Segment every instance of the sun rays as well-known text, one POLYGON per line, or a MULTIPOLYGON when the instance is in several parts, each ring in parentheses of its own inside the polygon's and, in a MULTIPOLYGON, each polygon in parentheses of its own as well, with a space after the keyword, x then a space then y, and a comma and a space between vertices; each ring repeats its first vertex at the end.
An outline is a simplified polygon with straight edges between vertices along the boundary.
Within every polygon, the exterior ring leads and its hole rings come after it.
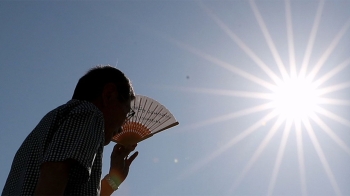
POLYGON ((335 35, 326 49, 312 67, 310 63, 314 48, 319 27, 322 22, 321 18, 325 4, 324 0, 319 1, 304 53, 299 67, 297 66, 296 59, 292 11, 291 1, 285 0, 285 6, 286 42, 289 59, 282 59, 262 15, 256 2, 249 0, 249 5, 260 29, 265 41, 278 69, 279 73, 275 73, 259 56, 259 54, 255 52, 236 34, 208 7, 202 2, 197 3, 209 17, 255 64, 260 69, 267 75, 272 82, 265 80, 258 76, 246 71, 182 42, 172 39, 170 41, 181 48, 195 55, 254 83, 262 88, 262 92, 240 91, 221 89, 175 87, 179 90, 195 93, 201 93, 266 100, 266 103, 237 111, 190 125, 184 129, 193 129, 267 110, 268 112, 264 117, 252 123, 250 127, 242 131, 228 142, 212 153, 183 172, 179 177, 183 178, 199 170, 216 157, 220 156, 224 152, 256 131, 265 123, 270 121, 274 122, 270 129, 233 183, 230 192, 234 192, 259 158, 276 133, 282 130, 282 137, 279 143, 274 165, 266 192, 269 195, 273 195, 282 162, 286 154, 285 149, 290 139, 291 132, 295 132, 296 150, 299 169, 300 190, 302 195, 308 195, 308 180, 306 172, 305 156, 303 132, 307 133, 304 137, 308 136, 314 148, 325 173, 333 190, 335 195, 343 195, 335 175, 324 151, 325 146, 319 141, 315 127, 319 127, 334 143, 348 155, 350 155, 350 147, 322 118, 326 118, 350 128, 350 121, 339 115, 323 107, 324 105, 349 106, 350 100, 330 98, 324 96, 346 89, 350 87, 350 81, 330 85, 326 83, 348 67, 350 63, 350 58, 335 66, 325 74, 318 74, 350 28, 350 19, 345 23, 335 35), (288 61, 288 67, 284 62, 288 61))

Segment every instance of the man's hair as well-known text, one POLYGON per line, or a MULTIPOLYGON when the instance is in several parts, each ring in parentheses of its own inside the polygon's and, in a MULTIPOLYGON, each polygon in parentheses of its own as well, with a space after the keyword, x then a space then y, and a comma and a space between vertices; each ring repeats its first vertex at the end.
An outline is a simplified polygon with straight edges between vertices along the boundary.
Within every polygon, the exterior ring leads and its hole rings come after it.
POLYGON ((89 101, 93 101, 98 98, 102 94, 104 87, 107 83, 113 83, 117 86, 118 96, 119 101, 124 102, 128 100, 134 100, 135 96, 130 80, 125 76, 123 72, 122 72, 116 68, 109 65, 98 65, 87 72, 84 76, 80 78, 76 86, 72 99, 85 100, 89 101))

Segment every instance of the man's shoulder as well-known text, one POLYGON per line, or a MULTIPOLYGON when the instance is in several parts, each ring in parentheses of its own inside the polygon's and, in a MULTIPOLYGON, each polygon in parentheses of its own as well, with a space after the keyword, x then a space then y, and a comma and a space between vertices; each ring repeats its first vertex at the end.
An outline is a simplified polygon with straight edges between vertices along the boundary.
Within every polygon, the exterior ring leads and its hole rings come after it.
POLYGON ((51 122, 62 122, 70 118, 70 116, 81 116, 78 118, 85 118, 88 116, 92 116, 96 117, 101 120, 103 119, 103 115, 102 113, 93 103, 86 101, 72 99, 68 101, 68 102, 57 107, 48 112, 43 118, 42 121, 43 122, 47 123, 47 119, 51 122))
POLYGON ((99 109, 92 103, 88 101, 83 100, 79 100, 73 99, 71 100, 69 100, 66 104, 62 105, 62 106, 70 108, 74 108, 74 110, 84 110, 99 111, 99 109))
POLYGON ((60 112, 69 113, 80 113, 85 112, 102 113, 94 104, 88 101, 82 100, 71 99, 66 103, 62 105, 59 106, 51 111, 52 112, 57 112, 62 113, 60 112))

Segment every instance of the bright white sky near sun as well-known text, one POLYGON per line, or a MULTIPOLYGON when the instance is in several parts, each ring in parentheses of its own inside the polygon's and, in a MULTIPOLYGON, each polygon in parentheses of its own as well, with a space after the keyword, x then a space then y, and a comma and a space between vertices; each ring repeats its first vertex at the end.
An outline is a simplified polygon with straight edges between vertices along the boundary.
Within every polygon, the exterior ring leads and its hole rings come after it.
MULTIPOLYGON (((140 143, 137 149, 141 153, 132 166, 129 176, 114 195, 315 195, 350 195, 350 95, 349 91, 350 83, 350 1, 240 1, 71 1, 0 1, 0 161, 0 189, 2 189, 8 174, 14 154, 24 139, 46 113, 70 99, 77 81, 88 69, 97 64, 117 65, 132 80, 136 93, 152 97, 167 107, 179 121, 179 125, 140 143), (307 67, 306 74, 314 73, 313 82, 318 81, 319 99, 313 114, 303 119, 300 130, 292 121, 290 130, 289 123, 283 119, 278 123, 279 114, 271 116, 273 109, 268 98, 275 97, 272 93, 276 81, 282 81, 283 73, 291 74, 295 69, 298 73, 303 66, 307 67)), ((107 173, 112 145, 105 147, 103 175, 107 173)), ((294 99, 303 99, 302 95, 294 99)))

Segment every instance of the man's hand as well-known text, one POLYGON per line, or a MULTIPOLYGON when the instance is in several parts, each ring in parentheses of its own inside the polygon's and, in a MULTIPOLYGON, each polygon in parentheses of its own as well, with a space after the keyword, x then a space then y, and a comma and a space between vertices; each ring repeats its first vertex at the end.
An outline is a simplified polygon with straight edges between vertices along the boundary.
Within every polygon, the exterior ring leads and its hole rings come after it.
POLYGON ((129 157, 130 152, 134 150, 135 149, 137 145, 135 145, 129 148, 127 148, 117 143, 114 147, 113 151, 111 154, 111 162, 109 174, 118 186, 125 180, 128 174, 130 165, 137 156, 139 152, 136 152, 129 157))
MULTIPOLYGON (((137 145, 135 145, 130 148, 126 148, 120 144, 116 144, 114 147, 113 151, 111 154, 111 161, 109 175, 110 177, 115 183, 118 186, 125 180, 128 174, 130 165, 137 156, 139 152, 136 152, 132 155, 129 158, 129 153, 135 149, 137 145)), ((105 178, 101 180, 101 190, 100 195, 103 196, 107 196, 111 195, 114 191, 105 178)))

